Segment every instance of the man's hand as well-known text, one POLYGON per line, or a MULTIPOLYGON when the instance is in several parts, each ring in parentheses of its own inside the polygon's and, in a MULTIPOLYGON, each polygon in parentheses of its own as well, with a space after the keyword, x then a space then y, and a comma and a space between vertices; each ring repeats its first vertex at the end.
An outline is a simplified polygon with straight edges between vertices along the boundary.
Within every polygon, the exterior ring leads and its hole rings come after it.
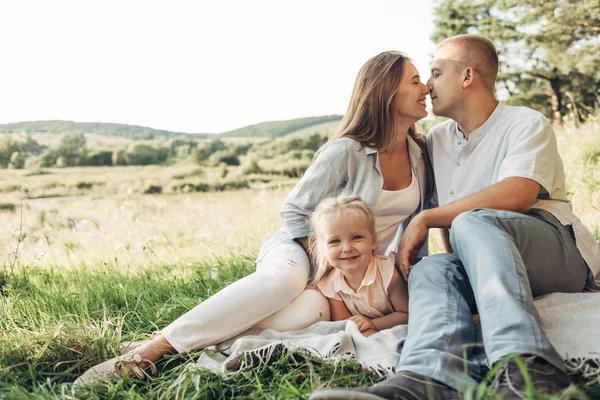
POLYGON ((407 282, 411 264, 415 264, 418 260, 418 253, 425 243, 429 228, 423 216, 425 212, 422 212, 411 221, 403 233, 399 244, 399 248, 397 260, 401 273, 407 282))
POLYGON ((376 327, 370 319, 362 315, 355 315, 351 317, 348 319, 356 323, 360 331, 360 332, 364 332, 368 330, 372 330, 377 331, 376 327))

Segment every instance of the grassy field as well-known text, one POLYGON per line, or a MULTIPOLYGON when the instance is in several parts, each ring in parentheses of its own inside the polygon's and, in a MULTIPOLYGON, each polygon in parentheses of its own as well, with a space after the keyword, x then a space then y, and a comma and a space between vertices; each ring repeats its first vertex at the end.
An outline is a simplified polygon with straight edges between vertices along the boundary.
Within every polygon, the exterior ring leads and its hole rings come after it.
MULTIPOLYGON (((315 389, 326 385, 353 386, 372 383, 381 378, 362 370, 357 363, 327 364, 300 354, 286 354, 271 365, 242 373, 227 379, 209 372, 199 372, 175 382, 192 358, 170 357, 158 365, 162 372, 151 384, 122 379, 98 388, 75 389, 70 383, 87 368, 114 355, 122 341, 144 338, 229 283, 251 272, 254 267, 253 260, 264 237, 279 226, 278 209, 294 181, 284 179, 238 191, 150 195, 143 192, 150 185, 169 186, 185 177, 194 177, 198 167, 191 165, 170 166, 48 169, 41 172, 23 170, 0 170, 0 302, 2 310, 0 321, 0 399, 71 399, 75 398, 148 399, 194 398, 201 399, 257 398, 304 399, 315 389), (27 185, 34 190, 31 198, 21 198, 21 185, 27 185)), ((578 129, 568 126, 559 131, 559 144, 568 176, 568 189, 576 212, 600 239, 600 122, 593 121, 578 129)), ((600 385, 572 393, 564 398, 600 398, 600 385)), ((472 394, 472 398, 494 398, 483 389, 472 394)), ((439 251, 439 238, 434 234, 432 248, 439 251)))

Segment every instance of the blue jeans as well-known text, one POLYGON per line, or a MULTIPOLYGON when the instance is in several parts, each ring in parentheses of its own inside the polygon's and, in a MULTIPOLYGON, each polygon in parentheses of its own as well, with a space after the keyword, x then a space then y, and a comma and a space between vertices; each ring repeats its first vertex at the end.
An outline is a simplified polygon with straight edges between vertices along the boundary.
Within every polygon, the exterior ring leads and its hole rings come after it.
POLYGON ((413 267, 409 275, 409 320, 408 335, 402 350, 398 371, 410 371, 428 376, 462 392, 481 377, 478 355, 482 344, 489 366, 511 353, 538 355, 564 371, 564 362, 544 334, 533 301, 533 297, 554 292, 579 292, 584 289, 588 268, 577 249, 571 229, 563 226, 550 214, 541 210, 533 210, 527 214, 484 209, 479 209, 459 215, 452 224, 450 239, 455 254, 437 254, 424 259, 413 267), (481 333, 473 323, 472 314, 479 312, 481 319, 481 333))

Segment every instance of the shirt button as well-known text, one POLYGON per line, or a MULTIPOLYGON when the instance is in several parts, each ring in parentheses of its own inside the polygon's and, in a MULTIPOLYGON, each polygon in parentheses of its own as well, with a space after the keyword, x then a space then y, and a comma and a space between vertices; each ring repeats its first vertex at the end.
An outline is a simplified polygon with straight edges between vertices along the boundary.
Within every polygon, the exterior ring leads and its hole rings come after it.
POLYGON ((461 166, 461 164, 459 160, 456 164, 457 166, 461 166))
POLYGON ((450 195, 454 195, 455 192, 452 190, 450 191, 450 195))

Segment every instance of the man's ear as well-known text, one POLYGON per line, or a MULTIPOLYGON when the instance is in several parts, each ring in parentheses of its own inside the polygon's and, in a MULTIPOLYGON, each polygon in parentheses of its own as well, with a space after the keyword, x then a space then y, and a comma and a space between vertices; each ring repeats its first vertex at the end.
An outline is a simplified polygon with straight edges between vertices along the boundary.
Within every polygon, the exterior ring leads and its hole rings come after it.
POLYGON ((463 81, 462 85, 463 89, 465 89, 470 86, 474 83, 474 70, 472 67, 468 67, 464 70, 463 77, 463 81))

